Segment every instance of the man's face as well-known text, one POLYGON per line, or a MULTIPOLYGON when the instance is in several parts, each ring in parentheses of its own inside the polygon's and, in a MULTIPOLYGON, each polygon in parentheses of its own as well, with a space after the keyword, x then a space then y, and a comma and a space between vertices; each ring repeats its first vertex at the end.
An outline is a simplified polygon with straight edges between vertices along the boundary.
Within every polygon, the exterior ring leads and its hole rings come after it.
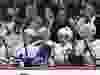
POLYGON ((86 37, 84 38, 91 36, 93 36, 95 33, 95 26, 88 21, 87 18, 83 17, 84 18, 80 18, 80 20, 78 22, 79 25, 77 27, 79 28, 77 28, 79 33, 81 37, 86 37))
POLYGON ((15 8, 8 8, 8 14, 12 15, 12 16, 17 14, 19 11, 19 9, 18 8, 14 9, 15 8))
POLYGON ((81 10, 82 11, 80 11, 82 15, 83 13, 83 15, 91 17, 91 16, 95 15, 95 7, 90 4, 86 3, 85 4, 86 8, 81 10))
POLYGON ((40 26, 42 23, 42 19, 39 17, 35 17, 37 18, 33 18, 33 19, 30 23, 31 27, 35 28, 33 29, 40 27, 40 26))
POLYGON ((69 40, 70 40, 70 37, 67 35, 59 35, 58 38, 59 41, 63 43, 64 43, 69 40))

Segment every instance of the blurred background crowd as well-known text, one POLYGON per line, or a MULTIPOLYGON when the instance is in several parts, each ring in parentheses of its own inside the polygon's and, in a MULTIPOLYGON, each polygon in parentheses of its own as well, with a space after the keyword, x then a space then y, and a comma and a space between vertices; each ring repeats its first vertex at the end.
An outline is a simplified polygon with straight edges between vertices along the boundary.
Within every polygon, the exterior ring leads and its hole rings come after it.
MULTIPOLYGON (((17 62, 21 64, 69 64, 90 64, 95 65, 96 63, 96 37, 96 19, 97 15, 96 12, 96 4, 95 0, 12 0, 11 4, 9 0, 7 3, 8 3, 7 8, 2 4, 1 3, 0 14, 0 59, 1 59, 0 63, 4 64, 9 63, 9 64, 13 64, 17 62), (36 50, 30 50, 33 51, 33 55, 34 57, 29 58, 27 57, 27 53, 29 50, 29 48, 38 48, 36 52, 34 51, 36 50), (19 49, 17 48, 22 48, 24 49, 20 49, 19 54, 15 51, 19 49), (16 56, 18 56, 19 57, 15 60, 16 56), (8 59, 3 59, 6 57, 8 59), (19 59, 18 58, 22 58, 21 60, 19 59), (27 61, 31 61, 32 62, 27 62, 27 61)), ((29 55, 30 57, 30 52, 29 55)))

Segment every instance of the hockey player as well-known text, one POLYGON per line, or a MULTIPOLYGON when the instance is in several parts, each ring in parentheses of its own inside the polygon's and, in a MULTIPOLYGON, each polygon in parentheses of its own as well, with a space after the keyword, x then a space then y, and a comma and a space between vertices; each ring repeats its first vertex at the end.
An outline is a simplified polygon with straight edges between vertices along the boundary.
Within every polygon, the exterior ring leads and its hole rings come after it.
POLYGON ((69 63, 68 60, 68 54, 71 52, 72 48, 72 42, 71 42, 73 35, 73 33, 70 28, 66 26, 65 28, 62 28, 58 30, 57 34, 59 42, 59 43, 50 42, 49 40, 48 44, 51 45, 52 45, 51 57, 55 57, 54 58, 55 61, 52 61, 52 59, 49 59, 49 62, 51 62, 51 64, 56 64, 54 63, 59 64, 64 64, 66 59, 68 64, 69 63))

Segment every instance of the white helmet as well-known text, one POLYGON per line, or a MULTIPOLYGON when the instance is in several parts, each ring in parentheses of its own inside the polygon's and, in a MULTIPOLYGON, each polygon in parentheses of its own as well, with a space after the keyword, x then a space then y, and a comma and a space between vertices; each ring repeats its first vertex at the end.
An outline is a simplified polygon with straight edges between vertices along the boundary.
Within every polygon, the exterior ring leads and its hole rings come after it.
POLYGON ((65 39, 68 40, 68 39, 71 39, 73 37, 73 33, 72 30, 69 27, 66 26, 65 28, 62 28, 60 30, 58 30, 57 34, 59 39, 60 38, 61 40, 63 37, 65 39), (61 37, 61 38, 60 37, 61 37))

